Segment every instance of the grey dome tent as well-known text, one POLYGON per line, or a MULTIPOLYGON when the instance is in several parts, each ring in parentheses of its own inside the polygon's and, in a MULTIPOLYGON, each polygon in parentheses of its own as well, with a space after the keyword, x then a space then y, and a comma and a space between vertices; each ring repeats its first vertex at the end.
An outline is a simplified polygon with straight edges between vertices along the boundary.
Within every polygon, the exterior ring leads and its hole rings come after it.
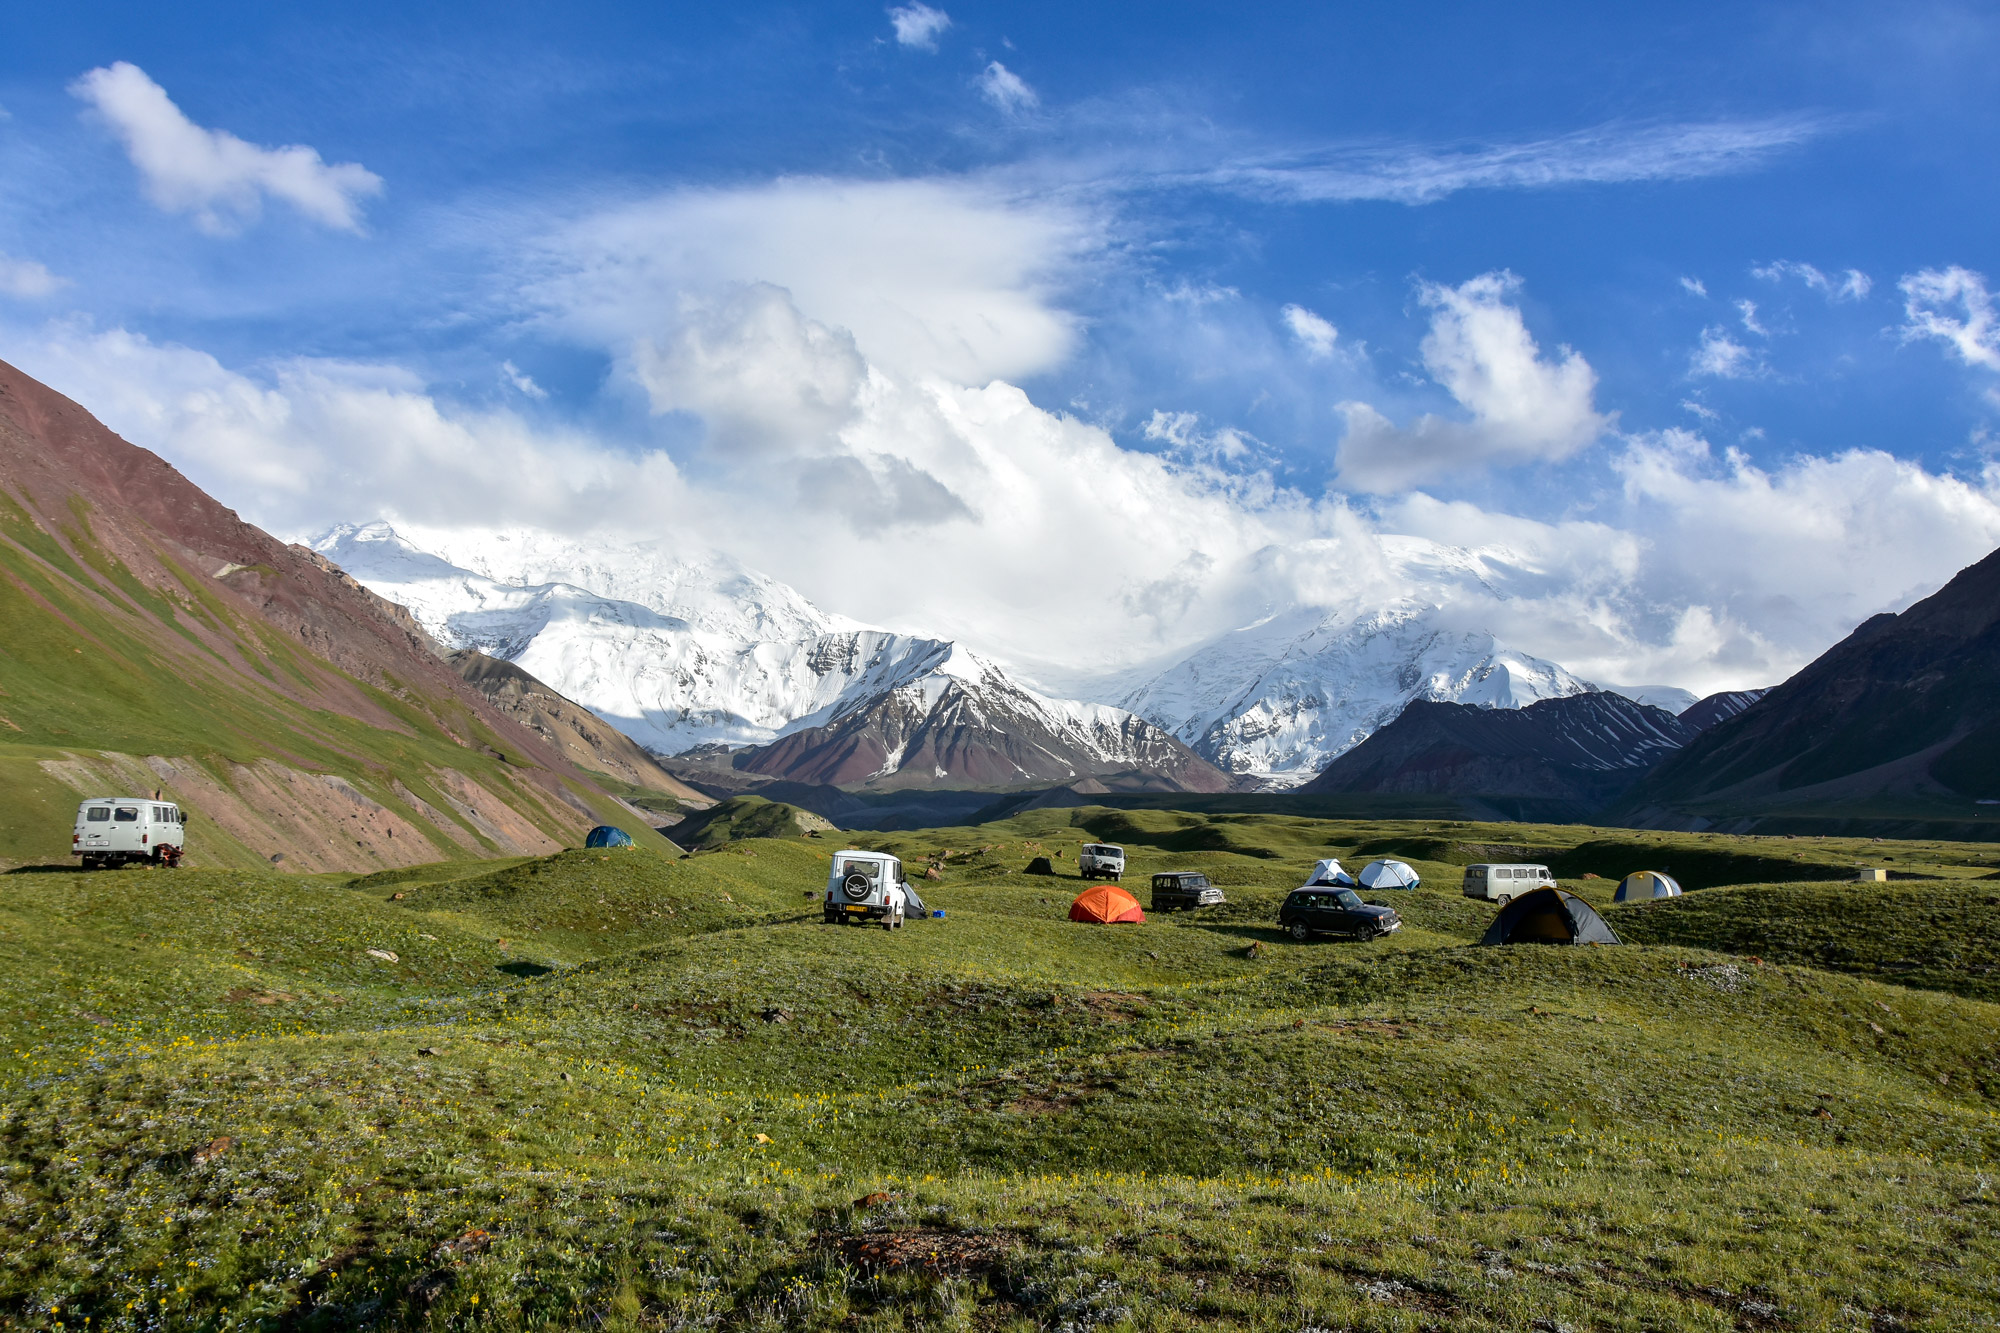
POLYGON ((1338 860, 1329 858, 1317 861, 1312 871, 1308 876, 1304 887, 1355 887, 1355 881, 1341 866, 1338 860))
POLYGON ((621 829, 613 826, 597 826, 590 830, 586 838, 585 847, 593 849, 614 848, 633 848, 634 844, 631 836, 621 829))
POLYGON ((1547 887, 1531 891, 1502 907, 1479 944, 1483 945, 1528 944, 1620 944, 1618 937, 1586 901, 1559 888, 1547 887))
POLYGON ((1641 901, 1682 895, 1683 890, 1676 880, 1664 873, 1652 871, 1640 871, 1627 875, 1620 883, 1613 899, 1617 902, 1641 901))
POLYGON ((1405 862, 1391 859, 1381 859, 1370 863, 1359 873, 1360 886, 1372 889, 1414 889, 1420 882, 1417 872, 1405 862))

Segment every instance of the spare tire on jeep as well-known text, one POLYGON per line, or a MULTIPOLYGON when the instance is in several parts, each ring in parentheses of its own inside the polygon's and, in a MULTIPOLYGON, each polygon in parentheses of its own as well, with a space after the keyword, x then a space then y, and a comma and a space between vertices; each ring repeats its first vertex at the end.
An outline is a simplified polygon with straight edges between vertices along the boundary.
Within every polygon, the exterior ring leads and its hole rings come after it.
POLYGON ((871 879, 866 875, 856 872, 848 875, 842 882, 842 890, 850 900, 859 901, 867 898, 873 886, 871 879))

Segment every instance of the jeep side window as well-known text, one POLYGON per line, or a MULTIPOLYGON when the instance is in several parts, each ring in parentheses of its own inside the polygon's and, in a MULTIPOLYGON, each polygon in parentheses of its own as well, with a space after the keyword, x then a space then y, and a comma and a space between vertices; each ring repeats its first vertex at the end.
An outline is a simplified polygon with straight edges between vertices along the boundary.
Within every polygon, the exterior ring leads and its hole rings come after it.
POLYGON ((139 814, 137 807, 117 807, 114 816, 115 822, 137 822, 139 814))
POLYGON ((89 807, 86 813, 87 822, 107 822, 111 817, 111 809, 107 807, 89 807))

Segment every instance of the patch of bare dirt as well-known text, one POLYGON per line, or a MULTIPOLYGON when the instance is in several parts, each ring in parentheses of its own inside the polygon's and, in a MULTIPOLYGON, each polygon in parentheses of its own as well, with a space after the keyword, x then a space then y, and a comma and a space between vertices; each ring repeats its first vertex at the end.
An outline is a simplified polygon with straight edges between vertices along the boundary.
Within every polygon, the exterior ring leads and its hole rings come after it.
POLYGON ((925 1228, 908 1230, 833 1237, 828 1246, 863 1272, 919 1271, 940 1276, 986 1272, 997 1268, 1017 1243, 1009 1232, 956 1232, 925 1228))

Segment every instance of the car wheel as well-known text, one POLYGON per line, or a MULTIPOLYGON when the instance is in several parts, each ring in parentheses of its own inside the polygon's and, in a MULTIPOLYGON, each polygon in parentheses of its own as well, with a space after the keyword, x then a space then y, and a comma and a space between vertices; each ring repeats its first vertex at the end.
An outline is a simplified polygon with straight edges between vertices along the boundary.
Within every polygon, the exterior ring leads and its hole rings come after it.
POLYGON ((1497 905, 1504 908, 1512 902, 1512 894, 1500 894, 1495 900, 1497 905))
POLYGON ((1301 923, 1295 923, 1288 928, 1288 932, 1292 939, 1299 941, 1306 941, 1310 936, 1311 932, 1307 926, 1301 923))

